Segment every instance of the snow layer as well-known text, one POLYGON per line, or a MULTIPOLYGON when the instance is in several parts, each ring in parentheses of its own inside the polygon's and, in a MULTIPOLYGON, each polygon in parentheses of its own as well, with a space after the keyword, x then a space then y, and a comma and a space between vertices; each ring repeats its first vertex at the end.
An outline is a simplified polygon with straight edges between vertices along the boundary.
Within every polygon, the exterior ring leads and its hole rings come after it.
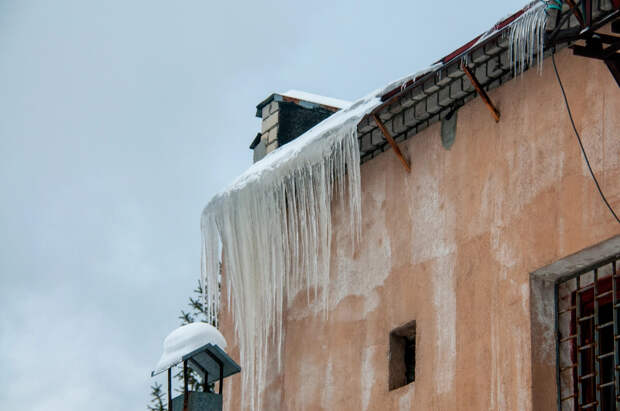
MULTIPOLYGON (((520 74, 528 68, 536 61, 539 73, 542 69, 544 46, 544 34, 548 15, 547 11, 549 0, 532 2, 525 7, 524 12, 509 25, 510 44, 509 49, 510 63, 513 67, 514 74, 520 74)), ((432 71, 436 71, 443 66, 443 62, 438 62, 426 68, 391 82, 382 89, 379 94, 384 95, 397 88, 405 88, 408 82, 412 81, 432 71)), ((478 39, 467 51, 487 40, 501 30, 500 24, 512 15, 507 15, 482 34, 478 39)))
POLYGON ((379 94, 380 96, 384 95, 397 88, 403 89, 409 81, 415 81, 415 79, 439 68, 444 64, 438 62, 428 67, 403 77, 397 80, 391 82, 380 90, 379 94))
POLYGON ((381 102, 376 91, 329 117, 296 139, 272 152, 251 167, 233 182, 227 190, 216 195, 204 209, 201 222, 203 237, 203 282, 206 286, 206 308, 210 319, 216 321, 219 308, 219 270, 220 244, 223 251, 223 267, 228 295, 228 307, 232 310, 240 351, 240 362, 243 369, 243 408, 260 409, 259 393, 265 380, 267 351, 270 343, 275 343, 279 367, 283 337, 282 322, 283 310, 299 291, 307 289, 307 298, 317 302, 326 315, 328 307, 328 283, 330 270, 332 204, 339 204, 348 217, 354 243, 359 240, 361 217, 359 149, 357 135, 357 125, 360 119, 381 102), (339 200, 331 202, 335 194, 339 200))
POLYGON ((284 93, 279 93, 283 96, 289 97, 306 101, 337 108, 344 108, 350 106, 352 102, 338 99, 314 94, 302 91, 294 90, 290 90, 284 93))
POLYGON ((222 334, 212 325, 200 322, 195 322, 180 327, 171 332, 164 340, 163 349, 163 353, 152 374, 153 375, 160 373, 181 362, 184 356, 201 347, 210 343, 219 346, 222 350, 226 349, 227 345, 226 341, 222 334))

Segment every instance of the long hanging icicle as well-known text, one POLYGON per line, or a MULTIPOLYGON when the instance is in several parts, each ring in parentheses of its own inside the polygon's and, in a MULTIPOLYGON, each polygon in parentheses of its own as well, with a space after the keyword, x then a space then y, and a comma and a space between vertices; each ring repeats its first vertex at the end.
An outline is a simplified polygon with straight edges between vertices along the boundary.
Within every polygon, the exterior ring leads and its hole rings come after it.
POLYGON ((229 308, 232 312, 239 344, 242 373, 242 403, 244 408, 261 409, 261 396, 264 386, 270 344, 274 344, 279 368, 283 341, 283 311, 300 290, 307 289, 308 297, 318 304, 326 316, 328 308, 328 288, 332 227, 332 198, 337 193, 337 201, 348 216, 353 242, 358 243, 360 235, 361 215, 359 150, 357 136, 357 124, 361 116, 379 104, 379 100, 372 94, 335 114, 300 137, 256 163, 224 192, 213 198, 203 212, 201 223, 203 236, 202 251, 203 284, 206 288, 205 304, 209 318, 216 321, 219 309, 219 253, 223 256, 223 268, 229 308))
POLYGON ((542 73, 542 66, 544 55, 544 41, 545 29, 548 15, 547 10, 547 4, 541 1, 530 5, 528 9, 512 23, 510 29, 509 48, 510 64, 513 68, 514 75, 522 74, 527 68, 531 67, 536 60, 538 72, 542 73))

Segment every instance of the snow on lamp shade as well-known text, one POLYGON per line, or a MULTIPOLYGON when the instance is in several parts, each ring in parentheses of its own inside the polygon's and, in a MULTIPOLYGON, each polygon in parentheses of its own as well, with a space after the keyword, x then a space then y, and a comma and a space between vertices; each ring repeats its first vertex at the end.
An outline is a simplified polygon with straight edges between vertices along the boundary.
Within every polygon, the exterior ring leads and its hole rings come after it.
POLYGON ((197 322, 185 325, 178 328, 173 331, 165 338, 163 346, 163 353, 152 374, 155 375, 160 373, 183 361, 183 357, 208 344, 216 345, 222 350, 226 349, 227 345, 226 341, 222 334, 213 326, 206 323, 197 322))

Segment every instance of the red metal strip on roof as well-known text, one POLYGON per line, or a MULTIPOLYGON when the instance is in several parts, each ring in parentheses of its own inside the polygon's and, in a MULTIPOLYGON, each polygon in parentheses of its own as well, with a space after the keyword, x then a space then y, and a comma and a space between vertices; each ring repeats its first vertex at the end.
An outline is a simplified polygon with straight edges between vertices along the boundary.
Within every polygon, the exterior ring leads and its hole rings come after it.
MULTIPOLYGON (((313 105, 319 106, 328 110, 331 111, 335 112, 340 110, 340 108, 323 104, 307 101, 308 103, 315 104, 313 105)), ((296 98, 287 96, 282 96, 283 101, 290 102, 292 102, 296 104, 300 104, 301 101, 306 101, 301 99, 296 98)))
POLYGON ((419 77, 415 78, 417 79, 407 81, 403 86, 399 87, 393 89, 381 96, 381 101, 384 102, 395 95, 403 89, 407 88, 415 82, 419 77))
POLYGON ((467 43, 446 56, 440 60, 440 61, 444 63, 448 62, 459 55, 467 50, 475 44, 481 36, 482 35, 479 35, 467 43))
MULTIPOLYGON (((446 63, 470 49, 479 40, 482 35, 479 35, 473 39, 441 59, 439 61, 443 63, 446 63)), ((529 5, 515 13, 509 17, 503 20, 494 26, 494 30, 499 30, 507 26, 524 13, 529 7, 529 5)), ((397 94, 403 89, 407 88, 414 84, 419 78, 425 76, 423 75, 411 80, 407 81, 404 86, 395 88, 381 96, 381 101, 385 101, 397 94)), ((614 2, 620 2, 620 0, 614 0, 614 2)))
MULTIPOLYGON (((450 61, 454 58, 466 51, 474 45, 482 35, 480 35, 475 38, 453 52, 449 54, 440 60, 441 62, 446 63, 450 61)), ((500 30, 510 24, 525 12, 526 8, 524 8, 505 19, 500 22, 493 27, 493 31, 500 30)))

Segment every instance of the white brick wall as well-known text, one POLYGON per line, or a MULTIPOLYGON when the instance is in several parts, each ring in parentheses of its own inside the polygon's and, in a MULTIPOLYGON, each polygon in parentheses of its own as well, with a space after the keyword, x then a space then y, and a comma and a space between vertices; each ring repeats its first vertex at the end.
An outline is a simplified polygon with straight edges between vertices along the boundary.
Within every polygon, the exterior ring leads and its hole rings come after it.
POLYGON ((279 113, 277 110, 276 112, 265 118, 263 118, 261 128, 261 132, 264 133, 268 131, 272 128, 278 123, 279 119, 279 113))

